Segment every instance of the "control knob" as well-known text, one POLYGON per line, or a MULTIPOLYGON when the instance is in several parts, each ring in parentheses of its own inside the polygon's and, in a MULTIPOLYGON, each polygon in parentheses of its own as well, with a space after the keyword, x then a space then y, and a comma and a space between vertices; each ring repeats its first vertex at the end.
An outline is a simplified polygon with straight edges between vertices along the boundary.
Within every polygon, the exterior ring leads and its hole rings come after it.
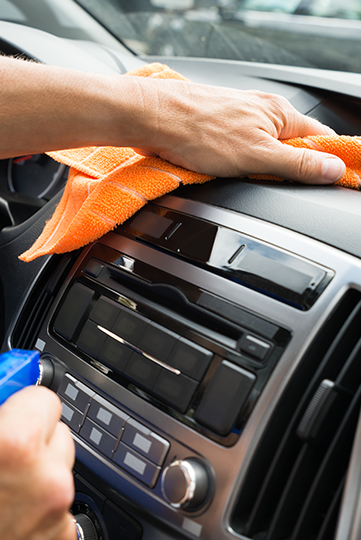
POLYGON ((78 540, 98 540, 98 536, 96 530, 92 521, 87 515, 83 514, 78 514, 80 515, 74 516, 74 519, 78 536, 78 540))
MULTIPOLYGON (((104 531, 102 522, 97 510, 92 508, 93 504, 79 500, 76 500, 73 504, 71 511, 73 515, 74 525, 75 523, 78 539, 79 540, 106 540, 107 536, 104 531)), ((90 499, 81 494, 76 494, 76 497, 83 497, 90 500, 90 499)))
POLYGON ((203 505, 207 498, 209 490, 209 473, 206 466, 202 462, 195 458, 188 458, 184 460, 178 460, 171 463, 163 472, 161 480, 161 487, 163 495, 166 500, 172 507, 193 510, 198 508, 203 505))

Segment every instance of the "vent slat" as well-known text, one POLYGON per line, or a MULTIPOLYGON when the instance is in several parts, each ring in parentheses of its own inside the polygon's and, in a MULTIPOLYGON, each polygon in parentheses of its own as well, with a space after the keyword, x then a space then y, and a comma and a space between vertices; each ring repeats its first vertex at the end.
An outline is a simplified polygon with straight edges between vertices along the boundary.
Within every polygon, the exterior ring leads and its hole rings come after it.
POLYGON ((333 539, 341 497, 340 488, 347 465, 356 420, 348 422, 350 402, 354 403, 353 394, 360 392, 361 326, 361 293, 351 289, 345 295, 306 353, 284 393, 268 425, 263 438, 256 451, 241 492, 231 522, 235 531, 254 540, 329 540, 333 539), (313 400, 319 408, 309 410, 312 422, 303 434, 304 442, 296 436, 296 432, 317 390, 325 379, 329 379, 335 394, 326 404, 313 400), (287 407, 289 414, 281 414, 287 407), (262 478, 258 472, 262 470, 262 478))
POLYGON ((321 528, 317 536, 316 540, 328 540, 333 539, 338 519, 338 510, 341 504, 342 496, 343 491, 345 483, 345 477, 343 477, 337 489, 330 505, 327 513, 324 518, 321 528))
MULTIPOLYGON (((318 371, 323 373, 322 378, 336 380, 345 363, 346 363, 359 339, 359 334, 361 326, 361 301, 359 301, 342 325, 340 329, 323 359, 318 371)), ((316 379, 318 374, 316 372, 316 379)))
POLYGON ((63 278, 72 261, 74 260, 75 254, 71 255, 67 254, 64 256, 53 256, 44 270, 28 299, 17 322, 12 338, 12 348, 33 349, 37 336, 48 312, 52 304, 54 297, 59 289, 63 278))
POLYGON ((294 436, 289 442, 288 447, 285 452, 283 446, 277 454, 277 457, 271 467, 266 477, 263 485, 260 491, 259 496, 255 503, 253 510, 245 527, 244 534, 251 537, 257 532, 267 527, 276 508, 279 497, 281 497, 283 487, 292 469, 295 457, 298 453, 302 445, 300 441, 294 436), (275 478, 279 478, 277 483, 272 480, 275 478))
POLYGON ((281 496, 285 482, 292 470, 293 464, 296 459, 301 446, 300 442, 295 437, 295 426, 299 424, 301 417, 301 412, 305 407, 305 403, 311 399, 310 393, 316 386, 317 382, 329 375, 334 375, 338 373, 333 365, 338 364, 338 371, 343 364, 345 358, 344 354, 350 354, 353 340, 349 338, 355 331, 357 324, 356 320, 360 319, 361 328, 361 299, 352 306, 349 314, 345 318, 325 353, 321 363, 309 386, 308 392, 304 395, 293 417, 290 422, 278 449, 273 462, 268 471, 256 502, 244 529, 244 534, 251 536, 268 526, 276 509, 278 500, 281 496), (342 343, 345 338, 348 344, 348 348, 343 348, 342 343))
POLYGON ((276 540, 287 537, 292 533, 295 524, 298 518, 300 508, 308 492, 314 476, 318 470, 320 457, 315 449, 305 444, 302 448, 280 500, 267 534, 266 540, 276 540))
POLYGON ((352 393, 356 392, 357 388, 360 383, 360 373, 361 351, 361 337, 357 342, 354 348, 347 361, 344 365, 339 375, 336 380, 336 385, 341 387, 352 393))
POLYGON ((361 386, 349 408, 322 462, 301 512, 293 534, 290 540, 309 540, 321 527, 320 517, 326 514, 337 488, 345 475, 349 460, 355 431, 357 425, 361 396, 361 386))

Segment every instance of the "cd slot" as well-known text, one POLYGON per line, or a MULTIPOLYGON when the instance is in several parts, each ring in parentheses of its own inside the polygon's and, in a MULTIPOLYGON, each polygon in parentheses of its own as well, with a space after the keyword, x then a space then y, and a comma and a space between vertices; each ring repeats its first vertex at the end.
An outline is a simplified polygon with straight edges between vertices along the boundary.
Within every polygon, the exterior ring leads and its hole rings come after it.
POLYGON ((97 244, 90 251, 81 268, 81 274, 95 279, 97 283, 116 294, 118 302, 137 310, 137 304, 141 306, 149 318, 156 318, 159 323, 167 325, 172 322, 173 327, 186 326, 189 334, 193 333, 202 334, 239 354, 241 347, 240 340, 250 332, 268 341, 283 341, 283 336, 279 336, 280 328, 276 324, 246 310, 239 305, 226 300, 212 293, 207 286, 207 275, 204 279, 204 288, 180 278, 175 275, 116 250, 97 244))
MULTIPOLYGON (((140 278, 110 267, 106 267, 99 277, 97 281, 106 287, 129 299, 141 308, 144 313, 154 318, 155 312, 160 323, 173 320, 176 326, 183 325, 198 333, 203 334, 215 341, 230 349, 237 350, 238 343, 244 332, 242 328, 216 315, 189 301, 181 283, 173 284, 164 282, 156 283, 150 283, 140 278)), ((187 282, 186 289, 197 289, 187 282)), ((196 291, 189 291, 192 297, 196 291)))

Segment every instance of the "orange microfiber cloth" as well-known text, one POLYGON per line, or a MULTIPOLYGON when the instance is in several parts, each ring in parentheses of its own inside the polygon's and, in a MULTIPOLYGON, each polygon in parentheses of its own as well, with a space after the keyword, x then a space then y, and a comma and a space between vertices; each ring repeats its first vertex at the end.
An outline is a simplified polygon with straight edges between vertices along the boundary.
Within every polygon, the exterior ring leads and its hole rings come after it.
MULTIPOLYGON (((50 157, 71 167, 63 196, 52 217, 46 225, 42 233, 30 249, 20 256, 21 260, 28 262, 42 255, 68 252, 79 248, 99 238, 130 217, 150 200, 157 198, 173 190, 181 184, 202 183, 214 177, 196 173, 174 165, 158 157, 143 157, 130 148, 108 147, 88 147, 47 153, 50 157)), ((127 75, 161 78, 187 79, 163 64, 153 63, 134 70, 127 75)))
MULTIPOLYGON (((215 177, 204 175, 189 171, 156 157, 143 157, 130 148, 104 147, 89 147, 47 153, 54 159, 71 167, 67 184, 62 198, 52 217, 46 225, 42 233, 31 248, 20 256, 21 260, 28 262, 42 255, 68 252, 79 248, 99 238, 130 217, 150 200, 157 198, 173 190, 181 184, 202 183, 215 177)), ((361 163, 361 137, 331 136, 313 136, 282 141, 293 146, 316 149, 338 155, 346 164, 348 170, 338 185, 360 189, 361 163)), ((174 78, 182 80, 186 79, 165 65, 154 63, 135 70, 129 75, 143 76, 155 78, 174 78)), ((252 175, 251 178, 281 180, 280 178, 266 175, 252 175)))

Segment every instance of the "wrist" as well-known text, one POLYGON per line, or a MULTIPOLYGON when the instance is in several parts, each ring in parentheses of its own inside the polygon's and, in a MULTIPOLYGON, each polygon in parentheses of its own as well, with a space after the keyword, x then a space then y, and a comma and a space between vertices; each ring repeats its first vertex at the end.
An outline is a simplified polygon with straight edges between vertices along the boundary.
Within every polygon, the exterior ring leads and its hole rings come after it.
POLYGON ((185 125, 190 119, 187 102, 187 82, 174 80, 162 80, 124 75, 118 87, 113 104, 112 120, 114 129, 112 134, 116 139, 113 145, 126 146, 147 149, 157 153, 170 147, 185 129, 185 125))

